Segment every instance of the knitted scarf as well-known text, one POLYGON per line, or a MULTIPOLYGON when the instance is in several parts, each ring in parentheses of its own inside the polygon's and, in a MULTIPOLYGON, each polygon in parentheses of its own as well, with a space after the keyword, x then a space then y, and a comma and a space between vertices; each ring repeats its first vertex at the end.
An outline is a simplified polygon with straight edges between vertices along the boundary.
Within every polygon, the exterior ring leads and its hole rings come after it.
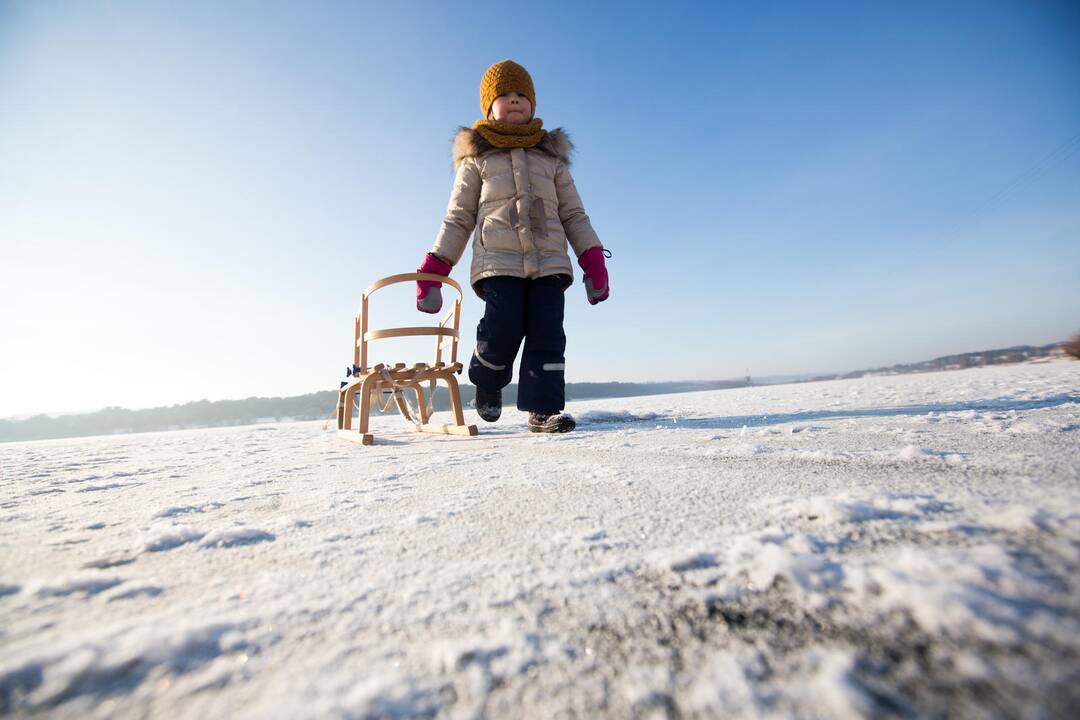
POLYGON ((486 120, 477 120, 473 127, 485 140, 495 147, 500 148, 527 148, 536 146, 548 132, 542 129, 542 120, 536 117, 528 123, 519 125, 486 120))

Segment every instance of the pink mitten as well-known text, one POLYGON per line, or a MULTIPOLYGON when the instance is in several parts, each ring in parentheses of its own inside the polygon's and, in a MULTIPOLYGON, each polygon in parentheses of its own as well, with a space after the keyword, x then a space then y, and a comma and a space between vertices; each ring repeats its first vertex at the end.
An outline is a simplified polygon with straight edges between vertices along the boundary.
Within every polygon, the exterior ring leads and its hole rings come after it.
POLYGON ((607 299, 609 295, 608 275, 605 263, 605 253, 610 256, 606 250, 601 247, 593 247, 581 254, 578 258, 578 262, 584 273, 584 282, 589 303, 594 305, 607 299))
MULTIPOLYGON (((426 280, 417 280, 416 285, 416 306, 419 311, 433 314, 439 312, 442 306, 441 282, 426 280)), ((447 276, 453 267, 429 252, 418 269, 422 273, 430 273, 447 276)))

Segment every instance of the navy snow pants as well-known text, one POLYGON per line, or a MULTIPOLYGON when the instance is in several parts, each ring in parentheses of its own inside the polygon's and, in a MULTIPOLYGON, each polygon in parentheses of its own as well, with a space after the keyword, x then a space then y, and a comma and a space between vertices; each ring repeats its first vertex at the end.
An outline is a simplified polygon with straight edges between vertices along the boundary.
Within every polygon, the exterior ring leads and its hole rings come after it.
POLYGON ((485 300, 485 310, 476 332, 476 347, 469 366, 469 378, 474 385, 489 390, 501 389, 511 382, 512 369, 521 341, 525 341, 520 364, 517 406, 520 410, 549 414, 562 411, 565 405, 565 335, 563 330, 565 277, 547 276, 531 280, 497 275, 477 282, 485 300))

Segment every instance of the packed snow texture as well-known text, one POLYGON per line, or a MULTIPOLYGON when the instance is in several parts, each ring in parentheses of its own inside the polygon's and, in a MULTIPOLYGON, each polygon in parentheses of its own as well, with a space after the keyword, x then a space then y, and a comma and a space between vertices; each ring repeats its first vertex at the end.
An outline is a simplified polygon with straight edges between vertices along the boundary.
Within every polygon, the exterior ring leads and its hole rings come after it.
POLYGON ((1053 363, 575 403, 578 431, 561 437, 529 434, 522 413, 508 407, 500 423, 482 426, 476 438, 417 435, 397 417, 376 417, 371 448, 345 442, 316 422, 0 445, 0 714, 15 717, 107 718, 583 717, 1062 717, 1080 700, 1080 362, 1053 363))

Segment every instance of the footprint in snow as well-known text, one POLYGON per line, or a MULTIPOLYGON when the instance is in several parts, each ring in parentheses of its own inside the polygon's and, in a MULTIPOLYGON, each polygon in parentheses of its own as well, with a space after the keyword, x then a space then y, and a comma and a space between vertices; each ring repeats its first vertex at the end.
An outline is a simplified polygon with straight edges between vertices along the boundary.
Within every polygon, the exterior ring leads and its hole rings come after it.
POLYGON ((111 591, 103 596, 110 603, 116 601, 133 599, 139 597, 156 597, 165 591, 163 587, 150 584, 144 584, 123 588, 119 588, 115 591, 111 591))
POLYGON ((202 548, 227 548, 255 544, 263 542, 270 542, 276 540, 276 536, 272 533, 253 528, 236 528, 228 530, 213 532, 203 538, 198 545, 202 548))
POLYGON ((85 569, 107 569, 134 563, 137 557, 127 556, 115 556, 97 559, 86 563, 82 566, 85 569))
POLYGON ((206 533, 187 527, 178 527, 165 530, 150 538, 144 545, 144 551, 149 552, 160 552, 170 550, 191 542, 198 541, 204 537, 206 533))
POLYGON ((122 483, 108 483, 110 484, 89 486, 80 489, 75 492, 80 493, 84 493, 104 491, 119 488, 127 487, 131 485, 130 483, 126 484, 122 483))
POLYGON ((194 513, 200 513, 204 511, 201 507, 193 506, 174 506, 163 509, 152 516, 155 518, 168 518, 183 514, 194 513))
POLYGON ((111 578, 74 578, 51 583, 45 583, 36 588, 33 594, 38 597, 46 598, 63 597, 79 594, 89 596, 98 594, 123 583, 123 579, 115 577, 111 578))

